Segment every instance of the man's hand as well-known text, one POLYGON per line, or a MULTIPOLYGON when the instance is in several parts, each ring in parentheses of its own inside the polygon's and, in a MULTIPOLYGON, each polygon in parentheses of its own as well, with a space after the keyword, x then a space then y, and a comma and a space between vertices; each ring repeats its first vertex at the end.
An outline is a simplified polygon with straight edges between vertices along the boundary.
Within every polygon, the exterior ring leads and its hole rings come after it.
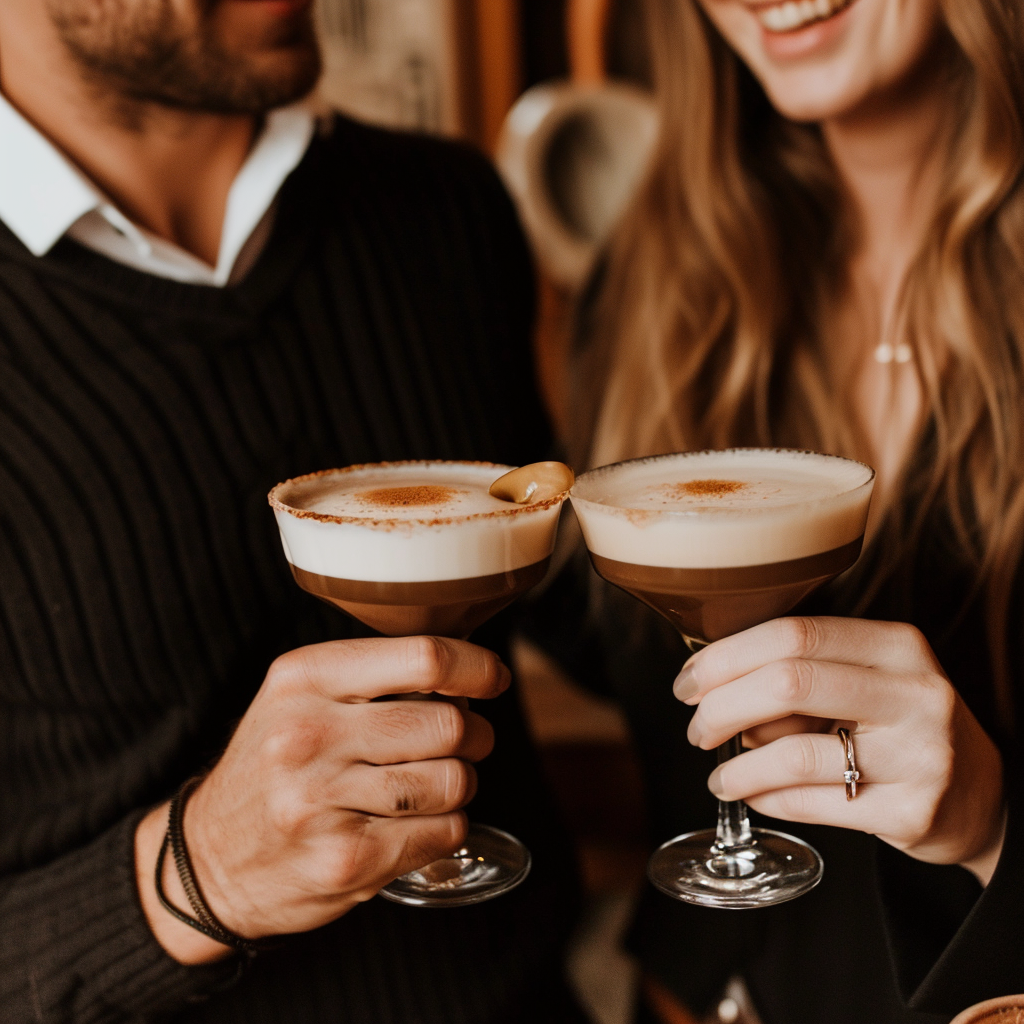
MULTIPOLYGON (((509 686, 510 672, 492 652, 463 641, 416 637, 339 641, 302 648, 277 658, 219 762, 188 802, 184 830, 199 884, 212 911, 228 929, 248 938, 311 930, 340 916, 398 876, 450 853, 464 841, 468 824, 461 809, 475 794, 476 774, 470 762, 482 759, 493 749, 493 730, 484 719, 453 702, 420 700, 372 701, 376 697, 434 692, 456 698, 492 698, 509 686)), ((157 902, 153 878, 156 856, 167 825, 167 804, 146 815, 136 834, 137 874, 143 905, 156 937, 172 956, 184 963, 206 962, 227 954, 226 948, 174 919, 157 902)), ((186 911, 190 910, 169 857, 164 876, 168 897, 186 911)))

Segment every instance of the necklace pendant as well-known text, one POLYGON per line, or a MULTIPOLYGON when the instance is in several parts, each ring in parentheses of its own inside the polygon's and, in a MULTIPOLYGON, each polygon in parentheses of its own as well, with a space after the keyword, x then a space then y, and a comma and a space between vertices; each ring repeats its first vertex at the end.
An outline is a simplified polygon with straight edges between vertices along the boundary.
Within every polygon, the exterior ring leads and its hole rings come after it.
POLYGON ((905 364, 913 360, 913 352, 910 346, 904 343, 893 346, 887 343, 881 343, 874 350, 874 359, 881 364, 890 364, 894 362, 898 364, 905 364))

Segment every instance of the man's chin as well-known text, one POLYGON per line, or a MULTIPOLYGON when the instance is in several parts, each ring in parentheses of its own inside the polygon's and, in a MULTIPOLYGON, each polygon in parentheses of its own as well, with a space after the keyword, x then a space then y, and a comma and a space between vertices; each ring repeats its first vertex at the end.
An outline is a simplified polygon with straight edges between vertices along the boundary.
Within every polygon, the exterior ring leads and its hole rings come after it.
POLYGON ((92 84, 122 99, 180 109, 229 114, 256 114, 298 100, 312 91, 322 66, 309 0, 115 0, 99 3, 94 0, 47 0, 54 23, 68 52, 92 84))
POLYGON ((309 0, 215 0, 224 7, 217 14, 214 37, 222 40, 217 62, 221 71, 210 75, 211 94, 223 88, 225 104, 238 112, 256 113, 299 100, 312 91, 322 71, 322 58, 309 10, 309 0), (273 16, 272 10, 286 7, 294 16, 273 16), (252 12, 248 25, 240 24, 252 12))
MULTIPOLYGON (((266 110, 299 101, 311 93, 318 81, 322 70, 322 63, 319 48, 315 47, 298 53, 277 53, 250 64, 251 75, 240 75, 235 92, 236 110, 249 113, 261 113, 266 110)), ((234 0, 234 2, 269 2, 269 0, 234 0)))
POLYGON ((148 94, 135 91, 135 99, 181 110, 192 110, 215 114, 234 115, 238 114, 259 115, 276 108, 300 101, 312 92, 319 78, 320 66, 318 61, 314 68, 238 77, 229 82, 222 80, 202 88, 178 91, 166 90, 148 94))

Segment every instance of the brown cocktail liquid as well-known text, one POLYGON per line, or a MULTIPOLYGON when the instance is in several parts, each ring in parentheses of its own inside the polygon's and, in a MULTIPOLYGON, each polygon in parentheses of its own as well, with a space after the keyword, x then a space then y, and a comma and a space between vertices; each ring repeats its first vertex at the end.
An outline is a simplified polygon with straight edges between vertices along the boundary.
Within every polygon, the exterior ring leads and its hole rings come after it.
POLYGON ((521 568, 489 575, 459 579, 413 582, 388 582, 351 580, 315 574, 292 565, 292 572, 300 587, 386 636, 430 635, 457 638, 464 638, 544 577, 549 558, 521 568))
POLYGON ((590 552, 594 567, 602 577, 641 600, 670 620, 686 638, 703 643, 710 643, 787 613, 807 595, 854 564, 860 554, 862 537, 840 547, 810 556, 760 565, 720 568, 675 568, 633 564, 610 559, 590 552))

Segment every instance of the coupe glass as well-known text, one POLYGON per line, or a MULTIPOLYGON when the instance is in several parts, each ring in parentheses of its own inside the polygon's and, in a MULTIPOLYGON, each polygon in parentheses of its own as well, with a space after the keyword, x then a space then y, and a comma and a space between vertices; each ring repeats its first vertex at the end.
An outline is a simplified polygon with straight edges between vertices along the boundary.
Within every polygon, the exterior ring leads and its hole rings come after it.
MULTIPOLYGON (((595 569, 605 579, 643 601, 669 620, 693 652, 712 642, 789 612, 801 599, 854 564, 860 552, 874 476, 871 468, 840 457, 777 449, 732 449, 724 451, 682 453, 628 461, 598 468, 579 477, 569 493, 595 569)), ((774 830, 751 828, 743 801, 721 802, 717 828, 685 833, 659 847, 651 859, 648 873, 653 884, 666 894, 686 902, 715 907, 748 908, 780 903, 805 893, 819 883, 824 865, 817 851, 799 839, 774 830)), ((719 764, 742 752, 738 735, 718 748, 719 764)))
MULTIPOLYGON (((387 636, 434 635, 462 639, 543 577, 554 545, 560 507, 568 492, 528 504, 515 504, 486 496, 491 483, 513 468, 485 463, 436 461, 369 464, 307 475, 278 484, 270 493, 288 562, 299 586, 387 636), (346 514, 335 514, 330 509, 344 506, 346 514)), ((530 853, 518 839, 498 828, 472 823, 465 844, 451 854, 398 878, 380 892, 391 901, 418 906, 461 906, 489 900, 521 884, 531 868, 530 853)))

